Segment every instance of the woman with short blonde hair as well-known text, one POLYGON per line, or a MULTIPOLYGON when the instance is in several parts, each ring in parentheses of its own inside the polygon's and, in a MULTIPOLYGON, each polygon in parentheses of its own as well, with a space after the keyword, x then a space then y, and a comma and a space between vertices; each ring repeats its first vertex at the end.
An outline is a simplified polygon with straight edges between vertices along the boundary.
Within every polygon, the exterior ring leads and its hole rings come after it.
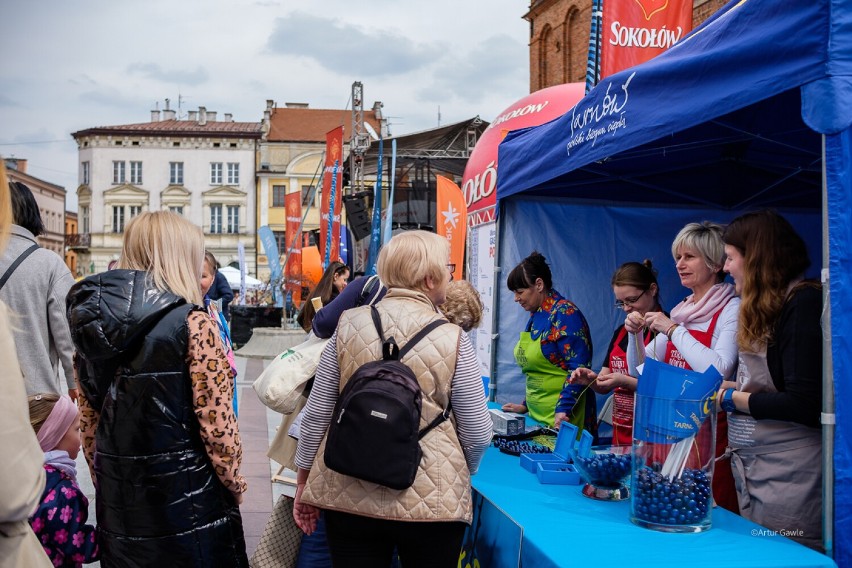
POLYGON ((381 251, 378 261, 378 274, 389 290, 380 302, 343 311, 334 334, 322 354, 301 424, 295 463, 298 469, 294 511, 295 522, 307 535, 315 532, 322 509, 333 565, 338 566, 389 566, 395 546, 404 566, 456 566, 465 529, 472 519, 470 476, 475 473, 492 436, 492 425, 486 404, 478 362, 469 338, 455 325, 445 323, 432 329, 400 360, 412 370, 420 387, 422 398, 421 430, 451 406, 453 421, 445 420, 423 435, 420 445, 424 457, 419 461, 412 485, 402 489, 384 486, 333 470, 326 463, 325 443, 335 404, 357 367, 382 359, 383 344, 372 316, 375 309, 386 339, 392 338, 401 347, 442 316, 435 307, 444 303, 449 280, 449 247, 445 238, 418 230, 396 234, 381 251))
POLYGON ((726 274, 722 268, 725 260, 725 254, 722 236, 724 229, 721 225, 710 221, 704 221, 700 223, 695 222, 687 224, 676 236, 672 245, 672 255, 676 260, 680 255, 679 251, 686 249, 694 251, 701 255, 707 267, 714 271, 716 275, 716 283, 722 282, 726 274))
MULTIPOLYGON (((700 223, 688 223, 675 237, 672 247, 672 253, 682 285, 692 293, 675 306, 667 316, 662 310, 643 313, 636 311, 628 312, 624 325, 628 333, 627 366, 631 372, 647 357, 681 368, 704 372, 712 365, 725 380, 731 378, 737 369, 738 351, 736 338, 740 299, 736 297, 734 286, 724 282, 725 252, 721 225, 708 221, 700 223), (653 341, 648 342, 641 358, 637 352, 637 343, 648 330, 656 334, 653 341)), ((712 493, 716 504, 733 512, 739 512, 730 459, 725 455, 728 439, 727 415, 721 411, 717 418, 714 476, 712 482, 712 493)), ((697 438, 698 447, 710 441, 702 432, 697 438)))
POLYGON ((389 289, 396 287, 425 291, 424 283, 427 276, 435 280, 447 277, 447 262, 449 254, 449 243, 447 239, 436 234, 417 230, 398 234, 381 249, 377 263, 377 271, 383 284, 389 289))

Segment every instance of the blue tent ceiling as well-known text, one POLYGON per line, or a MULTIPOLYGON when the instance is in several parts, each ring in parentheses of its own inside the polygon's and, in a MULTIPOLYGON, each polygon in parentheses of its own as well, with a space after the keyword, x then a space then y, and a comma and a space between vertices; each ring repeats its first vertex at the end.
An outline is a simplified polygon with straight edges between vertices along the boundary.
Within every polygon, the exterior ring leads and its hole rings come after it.
POLYGON ((821 175, 821 137, 803 123, 797 110, 801 104, 798 88, 780 95, 691 128, 594 162, 548 180, 528 190, 524 194, 597 199, 619 202, 688 204, 733 209, 762 207, 819 209, 820 205, 821 175), (777 121, 778 116, 793 117, 793 120, 777 121))

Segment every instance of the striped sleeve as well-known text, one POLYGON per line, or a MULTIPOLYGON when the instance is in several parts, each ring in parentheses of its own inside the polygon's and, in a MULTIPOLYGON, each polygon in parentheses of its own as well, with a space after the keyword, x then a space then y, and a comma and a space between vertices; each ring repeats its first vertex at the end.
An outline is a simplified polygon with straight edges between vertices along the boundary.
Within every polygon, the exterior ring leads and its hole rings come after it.
POLYGON ((476 473, 482 458, 491 441, 493 428, 486 401, 478 361, 471 342, 466 333, 462 333, 460 342, 456 368, 452 383, 451 398, 457 433, 469 469, 472 474, 476 473))
POLYGON ((339 393, 340 373, 336 349, 337 333, 335 332, 326 346, 320 358, 313 384, 300 425, 299 438, 295 460, 296 467, 308 470, 311 468, 323 437, 328 427, 339 393))

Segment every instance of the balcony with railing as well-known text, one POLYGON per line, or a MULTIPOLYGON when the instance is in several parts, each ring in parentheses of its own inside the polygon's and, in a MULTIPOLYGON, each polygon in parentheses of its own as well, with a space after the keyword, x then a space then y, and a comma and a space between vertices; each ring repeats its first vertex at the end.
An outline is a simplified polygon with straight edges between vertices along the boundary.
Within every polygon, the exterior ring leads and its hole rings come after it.
POLYGON ((73 234, 65 235, 65 246, 73 250, 88 249, 91 244, 91 235, 88 233, 77 233, 73 234))

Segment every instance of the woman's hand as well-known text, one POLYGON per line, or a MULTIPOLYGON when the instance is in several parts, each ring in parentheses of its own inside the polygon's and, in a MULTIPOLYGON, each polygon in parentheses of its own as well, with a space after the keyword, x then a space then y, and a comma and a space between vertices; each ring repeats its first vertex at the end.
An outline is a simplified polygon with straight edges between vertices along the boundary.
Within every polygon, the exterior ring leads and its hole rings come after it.
POLYGON ((597 385, 601 394, 605 394, 616 388, 625 388, 636 391, 635 390, 636 379, 622 373, 612 373, 605 375, 600 375, 597 381, 597 385))
POLYGON ((297 526, 307 535, 311 535, 316 529, 320 513, 320 509, 312 505, 301 502, 301 498, 305 485, 303 483, 298 484, 294 500, 293 513, 294 520, 297 526))
POLYGON ((554 428, 558 430, 560 427, 560 425, 563 421, 568 422, 568 417, 567 413, 561 412, 556 412, 554 419, 554 428))
POLYGON ((645 314, 645 326, 649 329, 656 332, 665 334, 675 323, 662 312, 649 312, 645 314))
POLYGON ((640 332, 645 325, 645 318, 641 313, 637 312, 630 312, 626 317, 624 325, 626 330, 630 333, 635 334, 640 332))
POLYGON ((523 404, 510 403, 506 403, 500 408, 506 412, 510 412, 522 414, 527 412, 527 407, 523 404))
POLYGON ((579 367, 573 370, 569 378, 569 383, 580 385, 587 385, 593 382, 599 375, 590 369, 583 367, 579 367))

